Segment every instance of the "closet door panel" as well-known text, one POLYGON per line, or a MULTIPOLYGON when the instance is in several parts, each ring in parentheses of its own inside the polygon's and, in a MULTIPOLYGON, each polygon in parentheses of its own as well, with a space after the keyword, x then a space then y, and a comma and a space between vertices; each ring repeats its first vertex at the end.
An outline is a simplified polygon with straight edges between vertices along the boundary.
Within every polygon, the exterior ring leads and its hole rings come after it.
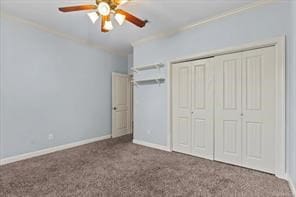
POLYGON ((241 115, 242 111, 241 104, 242 99, 241 95, 242 77, 241 75, 242 71, 242 61, 241 63, 242 53, 236 53, 227 55, 219 56, 214 59, 215 61, 215 160, 221 161, 237 165, 241 165, 242 156, 241 153, 241 142, 242 132, 241 127, 242 119, 241 115))
POLYGON ((192 155, 209 159, 213 160, 213 114, 214 116, 213 109, 213 98, 214 94, 213 87, 213 76, 214 78, 213 66, 210 59, 200 60, 192 62, 193 67, 192 68, 192 155))
POLYGON ((275 111, 275 51, 274 47, 265 48, 244 52, 242 61, 243 65, 243 89, 242 93, 243 109, 243 120, 242 124, 243 138, 242 150, 243 160, 242 165, 246 167, 255 169, 267 172, 274 173, 274 157, 275 147, 274 145, 275 111))
POLYGON ((173 96, 173 150, 179 152, 185 153, 187 154, 191 154, 191 145, 192 147, 191 138, 192 138, 191 131, 191 105, 192 107, 191 100, 191 87, 192 89, 191 78, 192 68, 190 63, 182 63, 173 65, 173 74, 172 72, 173 78, 172 82, 173 92, 172 94, 173 96))

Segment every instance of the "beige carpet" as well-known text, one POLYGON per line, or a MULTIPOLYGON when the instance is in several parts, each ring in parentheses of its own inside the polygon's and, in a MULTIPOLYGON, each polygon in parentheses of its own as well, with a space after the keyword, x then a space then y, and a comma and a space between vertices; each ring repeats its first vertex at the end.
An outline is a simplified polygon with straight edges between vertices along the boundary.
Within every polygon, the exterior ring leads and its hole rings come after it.
POLYGON ((132 144, 130 135, 117 139, 107 140, 35 158, 3 166, 0 169, 0 197, 12 196, 53 197, 67 196, 71 197, 114 196, 221 196, 229 197, 234 196, 258 197, 264 196, 268 197, 275 196, 292 196, 286 181, 276 178, 275 176, 251 170, 220 163, 198 158, 176 153, 170 153, 132 144))

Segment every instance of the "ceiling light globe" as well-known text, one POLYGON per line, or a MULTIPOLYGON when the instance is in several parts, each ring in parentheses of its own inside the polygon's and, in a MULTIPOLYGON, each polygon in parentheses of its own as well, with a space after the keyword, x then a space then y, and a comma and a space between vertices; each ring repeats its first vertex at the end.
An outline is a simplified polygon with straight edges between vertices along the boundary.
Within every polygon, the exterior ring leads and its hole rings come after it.
POLYGON ((128 2, 128 0, 120 0, 120 5, 122 5, 128 2))
POLYGON ((122 5, 128 2, 128 0, 112 0, 118 5, 122 5))
POLYGON ((88 15, 93 24, 99 19, 99 15, 95 12, 90 12, 92 13, 88 13, 88 15))
POLYGON ((127 17, 121 14, 117 13, 115 16, 115 18, 119 25, 122 25, 124 22, 126 18, 127 17))
POLYGON ((100 2, 98 6, 98 13, 99 11, 100 15, 107 16, 109 15, 111 10, 109 5, 107 4, 109 3, 104 2, 100 2))
POLYGON ((103 28, 106 30, 110 31, 113 30, 114 26, 113 28, 113 25, 111 21, 106 21, 103 28))

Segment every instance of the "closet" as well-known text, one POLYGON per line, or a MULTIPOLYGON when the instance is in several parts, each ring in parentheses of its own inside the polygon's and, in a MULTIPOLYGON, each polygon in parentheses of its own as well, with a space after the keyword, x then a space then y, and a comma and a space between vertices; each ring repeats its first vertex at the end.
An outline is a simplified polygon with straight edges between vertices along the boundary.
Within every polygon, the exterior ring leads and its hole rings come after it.
POLYGON ((174 151, 254 169, 275 174, 275 109, 276 105, 275 84, 275 47, 264 48, 230 54, 222 55, 206 59, 179 63, 172 65, 172 114, 173 148, 174 151))

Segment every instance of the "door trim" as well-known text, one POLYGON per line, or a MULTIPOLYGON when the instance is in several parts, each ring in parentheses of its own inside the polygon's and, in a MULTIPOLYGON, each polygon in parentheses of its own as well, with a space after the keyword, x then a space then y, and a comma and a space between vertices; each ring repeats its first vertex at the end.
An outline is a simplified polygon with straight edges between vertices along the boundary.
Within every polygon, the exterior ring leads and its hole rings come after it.
POLYGON ((167 98, 168 107, 167 107, 169 116, 168 117, 167 143, 168 149, 172 151, 173 144, 172 139, 172 86, 172 68, 173 64, 201 59, 221 55, 234 53, 274 46, 276 51, 276 108, 276 112, 275 141, 276 150, 275 155, 275 174, 277 177, 285 179, 286 169, 286 73, 285 46, 285 36, 280 36, 261 41, 257 41, 240 45, 240 46, 227 47, 227 48, 210 51, 192 55, 187 57, 181 57, 171 61, 167 61, 168 68, 167 77, 168 81, 167 98))

